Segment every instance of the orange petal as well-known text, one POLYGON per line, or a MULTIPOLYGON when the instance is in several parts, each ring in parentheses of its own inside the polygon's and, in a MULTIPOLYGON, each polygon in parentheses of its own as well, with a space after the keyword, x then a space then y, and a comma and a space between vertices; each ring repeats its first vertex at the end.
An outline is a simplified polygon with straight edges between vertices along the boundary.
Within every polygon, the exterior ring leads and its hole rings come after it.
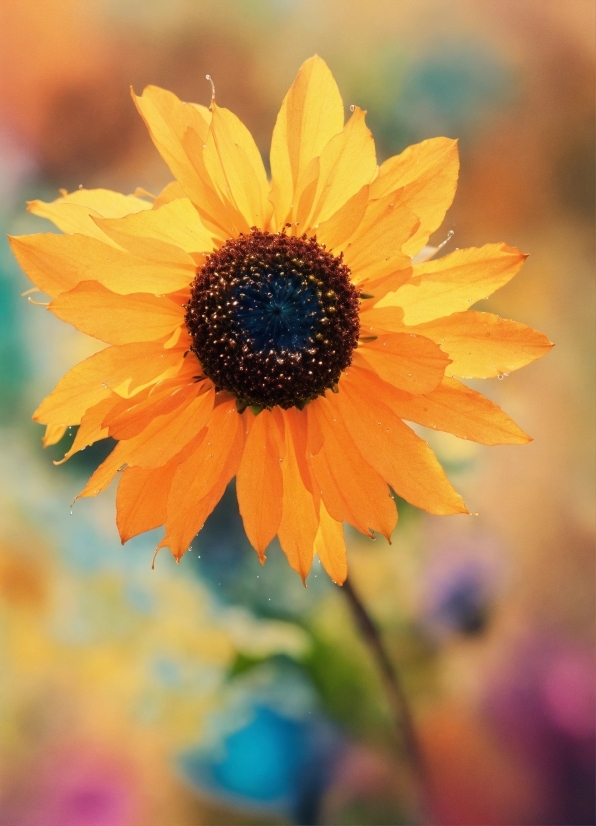
POLYGON ((404 251, 410 256, 416 255, 426 243, 430 235, 442 224, 446 212, 452 202, 456 190, 459 168, 459 161, 456 141, 442 137, 427 140, 409 147, 399 155, 390 158, 381 165, 378 176, 371 186, 371 198, 381 198, 394 191, 400 206, 406 206, 420 218, 420 226, 406 244, 404 251))
POLYGON ((319 524, 319 516, 317 504, 310 490, 311 484, 310 477, 303 452, 305 434, 303 428, 305 416, 294 408, 283 412, 285 439, 285 452, 282 464, 283 490, 282 516, 278 531, 279 541, 291 567, 300 575, 304 583, 312 565, 314 550, 314 543, 319 524))
POLYGON ((166 504, 174 475, 182 459, 180 453, 162 467, 149 470, 128 467, 121 474, 116 497, 117 525, 122 544, 138 534, 154 529, 164 524, 166 519, 166 504))
POLYGON ((383 383, 369 372, 352 366, 340 381, 340 391, 334 398, 334 403, 359 451, 398 495, 412 504, 433 514, 442 515, 467 512, 461 497, 452 487, 439 463, 428 445, 395 415, 383 400, 383 383))
POLYGON ((364 186, 370 183, 377 170, 375 147, 372 135, 365 123, 365 112, 354 106, 353 113, 343 130, 329 141, 322 151, 320 157, 320 168, 315 196, 310 214, 301 230, 307 232, 311 229, 317 230, 317 225, 333 216, 351 198, 364 186))
MULTIPOLYGON (((247 537, 263 561, 266 548, 276 534, 280 524, 282 515, 282 495, 283 491, 281 463, 284 455, 284 437, 279 428, 277 411, 263 410, 258 416, 254 417, 246 441, 241 463, 238 469, 236 487, 239 506, 247 537)), ((283 428, 283 421, 280 415, 280 421, 283 428)))
POLYGON ((161 345, 152 343, 136 343, 120 346, 108 347, 75 366, 60 380, 51 394, 46 397, 32 417, 38 422, 66 425, 78 424, 86 410, 109 396, 112 390, 132 381, 130 387, 139 389, 146 384, 157 381, 161 378, 179 371, 183 363, 182 354, 176 350, 165 350, 161 345))
POLYGON ((140 434, 124 443, 128 445, 127 456, 128 466, 150 469, 162 466, 178 453, 196 437, 208 422, 212 413, 215 395, 213 386, 209 383, 206 389, 200 384, 189 387, 181 404, 169 412, 155 417, 143 430, 140 434))
POLYGON ((63 437, 68 427, 67 425, 63 425, 47 424, 44 435, 42 438, 42 443, 44 448, 57 444, 63 437))
POLYGON ((439 385, 445 373, 445 369, 449 363, 449 357, 440 349, 439 345, 424 336, 404 333, 389 333, 378 336, 373 342, 363 342, 356 353, 369 364, 382 379, 402 390, 412 393, 428 393, 439 385))
POLYGON ((237 413, 234 400, 217 405, 214 409, 203 438, 199 440, 194 450, 181 464, 175 473, 167 504, 166 535, 158 547, 168 547, 176 559, 180 559, 223 494, 228 483, 236 473, 241 460, 244 443, 244 429, 242 416, 237 413))
MULTIPOLYGON (((361 299, 363 313, 381 303, 384 296, 397 290, 412 277, 412 269, 409 258, 399 254, 392 257, 380 265, 378 270, 379 274, 385 272, 374 278, 368 278, 359 284, 363 294, 372 297, 369 299, 361 299)), ((403 310, 399 307, 380 308, 384 310, 389 309, 396 311, 403 319, 403 310)))
POLYGON ((335 584, 342 585, 347 577, 348 570, 347 561, 347 554, 342 523, 337 521, 330 517, 322 501, 320 507, 320 522, 314 545, 314 549, 327 573, 335 584))
POLYGON ((126 196, 119 193, 103 189, 88 190, 82 189, 64 195, 50 203, 39 200, 28 202, 28 210, 34 214, 52 221, 62 231, 68 233, 79 233, 94 237, 106 243, 110 243, 105 235, 93 221, 92 217, 120 218, 126 215, 151 209, 151 203, 135 196, 126 196))
POLYGON ((106 459, 95 471, 92 475, 84 488, 77 496, 74 501, 80 498, 93 497, 105 490, 118 472, 124 470, 126 465, 127 442, 119 442, 106 459))
POLYGON ((103 421, 103 425, 108 428, 109 435, 116 439, 130 439, 140 434, 156 418, 172 412, 192 396, 196 395, 197 387, 193 382, 182 386, 176 383, 163 382, 156 386, 151 387, 130 399, 119 399, 119 403, 113 407, 103 421))
POLYGON ((271 199, 274 205, 274 229, 280 230, 288 218, 292 205, 296 203, 301 193, 297 189, 298 181, 313 159, 319 156, 332 137, 342 130, 344 122, 343 103, 333 76, 323 60, 315 55, 302 65, 292 86, 284 99, 274 127, 270 159, 272 175, 271 199))
POLYGON ((410 395, 384 384, 380 396, 391 410, 401 418, 436 430, 448 432, 458 437, 489 445, 504 444, 524 444, 530 441, 530 437, 525 434, 495 403, 452 378, 445 378, 440 386, 430 393, 423 395, 410 395))
POLYGON ((78 284, 74 289, 60 294, 49 304, 48 309, 58 318, 74 326, 82 332, 111 344, 119 345, 134 342, 154 341, 169 335, 184 322, 184 309, 167 298, 144 293, 120 295, 109 290, 96 281, 86 281, 78 284))
POLYGON ((396 291, 387 295, 377 305, 381 307, 398 306, 403 307, 405 324, 418 324, 464 310, 504 285, 518 272, 527 256, 516 249, 503 244, 490 244, 482 247, 458 250, 439 259, 429 261, 414 267, 412 278, 396 291))
POLYGON ((384 333, 391 332, 405 332, 403 321, 403 310, 399 307, 368 308, 360 313, 360 333, 362 337, 373 335, 377 336, 384 333))
POLYGON ((334 396, 329 399, 320 397, 307 406, 309 418, 317 419, 324 435, 324 443, 321 451, 311 458, 310 462, 321 493, 321 498, 331 517, 337 521, 347 521, 363 533, 380 532, 389 539, 397 520, 397 510, 386 483, 358 449, 337 412, 334 396))
POLYGON ((219 107, 212 101, 212 117, 208 135, 203 154, 205 167, 223 200, 231 199, 250 227, 264 228, 268 222, 270 211, 268 196, 269 187, 263 162, 258 149, 249 131, 244 125, 231 111, 219 107))
POLYGON ((133 245, 138 242, 140 237, 148 237, 176 247, 187 253, 210 252, 214 246, 212 235, 202 224, 196 210, 189 199, 183 197, 169 202, 161 206, 117 220, 105 219, 98 219, 95 224, 108 236, 127 250, 134 253, 138 250, 133 245))
POLYGON ((72 455, 81 450, 108 436, 108 430, 102 424, 103 420, 120 398, 115 394, 111 394, 108 398, 104 399, 94 406, 88 409, 83 416, 78 430, 74 440, 70 448, 63 458, 63 459, 53 464, 60 465, 67 461, 72 455))
POLYGON ((27 236, 12 237, 10 241, 13 252, 24 271, 40 290, 52 297, 75 287, 79 282, 93 280, 120 294, 147 292, 158 294, 167 294, 188 286, 193 280, 196 269, 194 262, 184 265, 179 261, 152 261, 132 255, 88 236, 80 235, 35 234, 27 236))
POLYGON ((487 313, 468 311, 453 315, 420 325, 416 329, 441 345, 452 361, 446 371, 446 375, 470 378, 486 378, 507 374, 545 355, 553 346, 546 336, 522 324, 487 313))

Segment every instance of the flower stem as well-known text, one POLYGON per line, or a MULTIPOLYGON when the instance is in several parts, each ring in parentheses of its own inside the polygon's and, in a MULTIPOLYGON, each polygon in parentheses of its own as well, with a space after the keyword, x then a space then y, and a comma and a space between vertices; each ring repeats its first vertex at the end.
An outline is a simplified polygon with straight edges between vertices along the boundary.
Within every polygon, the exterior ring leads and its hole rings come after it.
POLYGON ((410 768, 418 783, 421 795, 426 787, 426 769, 416 734, 407 699, 397 672, 388 655, 378 629, 348 578, 343 584, 342 590, 348 601, 354 620, 376 661, 381 674, 398 734, 410 768))

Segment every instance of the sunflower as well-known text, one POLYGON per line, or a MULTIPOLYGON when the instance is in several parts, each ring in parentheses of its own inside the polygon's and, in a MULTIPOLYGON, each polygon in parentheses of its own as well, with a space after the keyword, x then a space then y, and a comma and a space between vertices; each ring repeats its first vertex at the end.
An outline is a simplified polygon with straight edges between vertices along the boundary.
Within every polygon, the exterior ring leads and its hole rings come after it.
POLYGON ((317 56, 305 61, 283 102, 274 129, 270 156, 271 183, 251 134, 236 116, 212 100, 210 107, 181 102, 174 94, 150 85, 134 100, 156 147, 175 178, 157 197, 127 196, 101 189, 64 192, 52 203, 33 201, 28 209, 53 221, 64 234, 40 234, 11 238, 14 254, 39 291, 50 296, 49 312, 109 346, 72 368, 38 407, 33 419, 46 425, 45 444, 57 443, 69 425, 79 428, 64 460, 100 439, 112 436, 118 443, 79 495, 96 496, 118 473, 117 522, 122 541, 163 525, 166 533, 159 544, 180 559, 233 478, 247 536, 263 562, 268 544, 277 536, 290 564, 305 581, 315 553, 334 582, 343 583, 347 574, 343 522, 368 535, 390 537, 398 518, 393 492, 418 508, 440 515, 468 512, 428 445, 403 420, 486 444, 523 444, 530 438, 496 405, 458 380, 504 375, 545 354, 551 346, 546 337, 521 324, 468 308, 508 282, 519 270, 526 255, 502 243, 458 250, 434 260, 428 238, 440 225, 457 189, 458 161, 456 141, 441 137, 424 141, 377 166, 374 143, 362 110, 354 105, 346 124, 339 90, 326 64, 317 56))

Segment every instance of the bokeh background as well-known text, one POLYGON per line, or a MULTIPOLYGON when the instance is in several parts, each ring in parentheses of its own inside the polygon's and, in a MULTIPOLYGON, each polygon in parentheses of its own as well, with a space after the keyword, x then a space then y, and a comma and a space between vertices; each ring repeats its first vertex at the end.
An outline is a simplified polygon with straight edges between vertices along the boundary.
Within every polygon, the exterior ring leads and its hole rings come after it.
MULTIPOLYGON (((157 191, 170 180, 130 99, 129 88, 158 83, 188 100, 209 103, 208 72, 215 78, 218 101, 242 117, 266 155, 277 109, 301 62, 317 51, 334 71, 345 101, 366 108, 381 160, 414 142, 440 134, 460 139, 462 167, 458 195, 435 242, 455 230, 451 248, 503 240, 531 254, 520 275, 482 306, 545 332, 558 345, 545 359, 483 389, 535 438, 528 446, 487 448, 432 433, 429 438, 475 517, 434 518, 404 506, 392 547, 349 535, 351 578, 378 624, 408 692, 428 767, 431 821, 438 824, 594 824, 594 467, 593 406, 594 3, 590 0, 76 0, 0 0, 0 230, 14 234, 51 230, 24 210, 26 199, 57 197, 58 187, 157 191)), ((410 824, 410 792, 375 665, 354 628, 344 597, 316 563, 305 590, 276 547, 262 569, 244 537, 231 489, 179 567, 162 553, 151 571, 155 535, 137 539, 122 550, 115 531, 113 494, 69 505, 104 450, 100 445, 55 468, 69 438, 44 452, 31 412, 66 369, 98 347, 20 296, 30 286, 0 238, 0 822, 4 826, 192 826, 200 824, 410 824)))

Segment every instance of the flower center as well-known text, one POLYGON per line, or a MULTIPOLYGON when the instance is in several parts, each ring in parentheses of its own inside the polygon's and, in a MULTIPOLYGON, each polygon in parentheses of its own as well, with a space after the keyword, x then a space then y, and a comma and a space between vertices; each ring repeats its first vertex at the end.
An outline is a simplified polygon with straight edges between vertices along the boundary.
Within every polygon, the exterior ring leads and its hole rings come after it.
POLYGON ((288 236, 284 233, 274 234, 253 229, 250 234, 231 239, 209 256, 193 282, 186 313, 186 325, 193 342, 192 348, 200 361, 204 372, 218 388, 232 392, 242 405, 253 405, 264 408, 302 406, 336 384, 342 371, 349 366, 359 333, 358 292, 349 279, 350 272, 339 257, 332 255, 313 238, 288 236))

